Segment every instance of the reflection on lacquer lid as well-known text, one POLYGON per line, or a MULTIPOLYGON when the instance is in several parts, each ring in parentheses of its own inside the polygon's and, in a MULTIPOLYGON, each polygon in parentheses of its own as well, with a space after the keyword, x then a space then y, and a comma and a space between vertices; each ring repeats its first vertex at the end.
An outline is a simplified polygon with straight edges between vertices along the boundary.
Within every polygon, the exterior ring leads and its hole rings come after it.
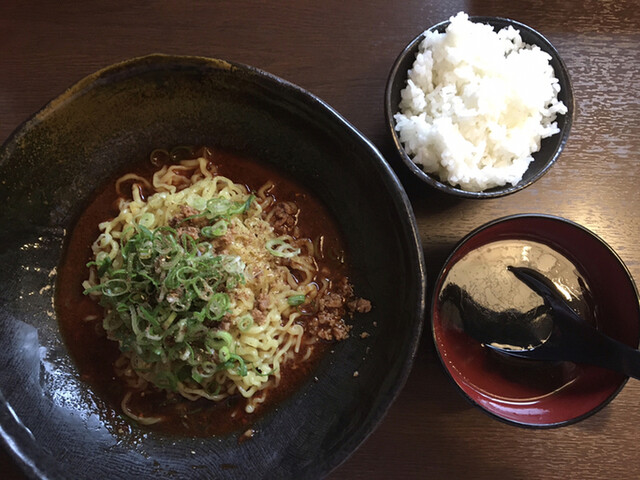
POLYGON ((462 240, 450 255, 435 286, 432 306, 433 334, 438 353, 445 369, 468 400, 498 419, 523 426, 545 427, 564 425, 587 417, 606 405, 626 382, 625 376, 589 365, 563 361, 552 362, 511 357, 485 346, 540 345, 551 335, 553 320, 541 297, 517 278, 507 267, 527 267, 536 270, 551 280, 567 302, 584 320, 603 332, 635 348, 638 342, 640 314, 635 286, 624 264, 603 241, 581 226, 561 218, 542 215, 516 215, 494 221, 477 229, 462 240))

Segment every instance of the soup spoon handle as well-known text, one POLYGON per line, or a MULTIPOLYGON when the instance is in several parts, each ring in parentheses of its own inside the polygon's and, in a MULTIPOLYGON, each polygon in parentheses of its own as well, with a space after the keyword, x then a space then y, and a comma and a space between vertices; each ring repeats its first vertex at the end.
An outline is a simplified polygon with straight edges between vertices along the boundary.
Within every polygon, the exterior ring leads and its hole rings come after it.
POLYGON ((603 334, 590 325, 586 324, 580 319, 569 319, 562 314, 554 317, 554 321, 565 322, 571 322, 570 330, 563 333, 574 338, 565 338, 563 347, 567 353, 567 359, 602 367, 619 372, 627 376, 640 379, 640 351, 603 334))
POLYGON ((552 283, 545 277, 537 271, 522 267, 509 267, 516 277, 525 283, 543 298, 545 303, 550 309, 553 320, 553 330, 548 340, 537 348, 518 350, 499 350, 504 353, 526 358, 534 358, 542 360, 565 360, 594 365, 616 371, 630 377, 640 379, 640 351, 614 339, 602 333, 584 321, 562 298, 552 283))

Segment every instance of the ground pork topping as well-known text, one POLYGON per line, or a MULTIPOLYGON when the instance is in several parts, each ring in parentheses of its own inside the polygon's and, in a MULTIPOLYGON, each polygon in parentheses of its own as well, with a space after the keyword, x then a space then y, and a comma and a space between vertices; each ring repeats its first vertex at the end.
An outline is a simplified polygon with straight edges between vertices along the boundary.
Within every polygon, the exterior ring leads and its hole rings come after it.
POLYGON ((271 223, 276 233, 280 234, 291 233, 297 223, 297 217, 299 210, 296 204, 292 202, 280 202, 275 205, 273 209, 271 223))
POLYGON ((309 328, 312 333, 325 340, 342 340, 348 337, 351 326, 346 324, 344 320, 345 316, 352 315, 356 312, 361 313, 365 313, 371 311, 371 302, 368 300, 354 297, 353 288, 348 282, 346 278, 342 278, 340 281, 333 285, 331 289, 320 296, 317 302, 318 311, 314 317, 309 321, 309 328))

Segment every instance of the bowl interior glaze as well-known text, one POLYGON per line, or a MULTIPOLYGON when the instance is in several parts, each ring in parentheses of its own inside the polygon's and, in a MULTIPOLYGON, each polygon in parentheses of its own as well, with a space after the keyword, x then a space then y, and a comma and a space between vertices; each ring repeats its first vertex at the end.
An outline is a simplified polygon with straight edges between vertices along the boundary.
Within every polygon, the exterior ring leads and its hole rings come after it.
POLYGON ((18 128, 0 149, 0 260, 5 274, 0 278, 0 429, 3 441, 30 476, 37 478, 106 478, 159 478, 184 478, 195 474, 215 478, 314 478, 326 474, 349 456, 375 427, 406 380, 420 337, 425 306, 425 267, 413 214, 402 186, 375 147, 327 104, 298 87, 255 68, 214 59, 152 55, 113 65, 80 81, 18 128), (321 198, 342 228, 353 268, 352 279, 358 294, 373 301, 373 312, 356 319, 352 337, 336 346, 299 390, 255 422, 253 439, 239 443, 239 433, 208 439, 167 436, 136 429, 135 438, 124 438, 110 427, 110 408, 82 381, 58 330, 54 306, 55 272, 63 250, 64 239, 93 192, 124 166, 147 157, 154 148, 169 148, 179 145, 212 145, 271 164, 294 177, 321 198), (362 331, 370 332, 368 339, 359 338, 362 331))

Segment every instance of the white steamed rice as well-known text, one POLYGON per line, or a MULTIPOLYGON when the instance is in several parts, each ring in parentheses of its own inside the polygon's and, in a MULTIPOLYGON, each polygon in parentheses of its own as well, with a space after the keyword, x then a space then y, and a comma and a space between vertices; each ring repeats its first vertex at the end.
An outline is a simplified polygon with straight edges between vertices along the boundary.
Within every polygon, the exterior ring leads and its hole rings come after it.
POLYGON ((470 22, 466 14, 461 12, 454 17, 444 33, 426 32, 413 65, 408 72, 407 86, 401 93, 400 113, 395 114, 396 129, 407 154, 428 173, 436 174, 441 180, 469 191, 481 191, 493 187, 519 183, 533 158, 531 154, 539 150, 541 139, 560 132, 555 121, 557 114, 565 114, 568 108, 556 98, 561 88, 549 62, 551 57, 538 47, 525 44, 517 30, 511 27, 495 32, 490 25, 470 22))

